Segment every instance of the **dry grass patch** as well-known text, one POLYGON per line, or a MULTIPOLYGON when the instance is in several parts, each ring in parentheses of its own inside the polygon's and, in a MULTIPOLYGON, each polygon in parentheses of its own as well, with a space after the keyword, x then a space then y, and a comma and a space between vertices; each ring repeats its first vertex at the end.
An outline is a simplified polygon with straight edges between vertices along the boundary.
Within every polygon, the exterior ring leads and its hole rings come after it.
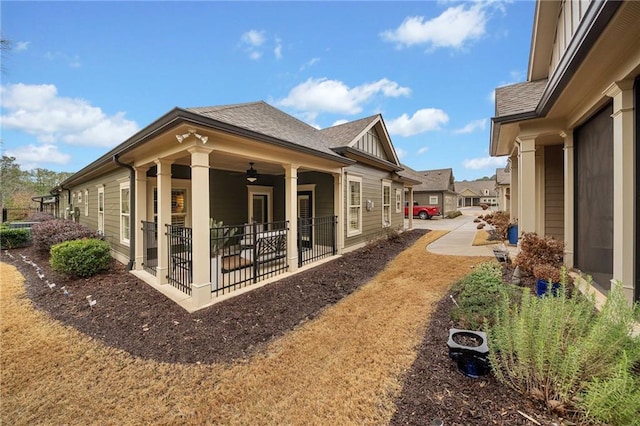
POLYGON ((489 231, 485 230, 478 230, 475 235, 472 244, 474 246, 479 246, 499 244, 501 242, 493 240, 489 240, 490 236, 490 235, 489 231))
POLYGON ((124 352, 106 347, 34 310, 25 296, 22 278, 13 267, 0 263, 2 279, 1 309, 3 319, 1 352, 2 396, 1 420, 3 424, 61 423, 72 424, 102 423, 113 424, 170 423, 193 424, 215 423, 234 424, 385 424, 394 412, 394 400, 401 388, 402 375, 413 363, 434 303, 441 299, 453 282, 468 272, 471 266, 487 258, 441 256, 427 252, 424 247, 445 233, 433 231, 429 233, 401 254, 370 282, 317 317, 270 345, 267 352, 246 362, 232 365, 171 365, 133 358, 124 352))

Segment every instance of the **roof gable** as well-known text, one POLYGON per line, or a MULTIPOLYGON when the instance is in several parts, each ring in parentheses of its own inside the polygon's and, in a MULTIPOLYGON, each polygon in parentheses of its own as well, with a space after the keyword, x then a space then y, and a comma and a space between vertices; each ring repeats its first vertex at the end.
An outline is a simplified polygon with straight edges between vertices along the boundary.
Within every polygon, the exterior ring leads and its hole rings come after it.
POLYGON ((417 171, 403 164, 404 170, 402 174, 419 181, 423 183, 414 187, 414 191, 447 191, 454 192, 454 181, 452 168, 417 171))

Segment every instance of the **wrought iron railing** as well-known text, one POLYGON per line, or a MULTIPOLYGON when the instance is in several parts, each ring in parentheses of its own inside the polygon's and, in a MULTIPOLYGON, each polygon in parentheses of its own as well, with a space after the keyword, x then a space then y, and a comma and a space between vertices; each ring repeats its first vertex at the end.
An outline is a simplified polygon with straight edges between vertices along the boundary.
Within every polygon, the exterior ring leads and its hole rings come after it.
POLYGON ((158 240, 157 223, 154 222, 142 221, 143 241, 143 255, 142 266, 145 271, 155 276, 156 274, 158 262, 158 240))
POLYGON ((169 261, 167 279, 170 284, 187 294, 191 295, 191 286, 193 274, 192 271, 192 229, 187 227, 166 224, 167 229, 168 253, 169 261))
POLYGON ((332 256, 337 253, 337 216, 329 216, 325 217, 311 218, 306 219, 298 218, 298 234, 297 238, 298 256, 298 264, 301 266, 311 263, 323 258, 332 256))

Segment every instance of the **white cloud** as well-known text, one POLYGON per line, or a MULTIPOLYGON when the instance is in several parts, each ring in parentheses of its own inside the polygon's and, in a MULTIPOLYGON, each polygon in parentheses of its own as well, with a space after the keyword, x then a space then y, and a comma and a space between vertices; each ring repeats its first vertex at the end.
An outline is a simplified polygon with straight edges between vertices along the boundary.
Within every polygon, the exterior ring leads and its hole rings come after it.
POLYGON ((340 120, 336 120, 331 126, 331 127, 343 124, 350 122, 349 121, 345 119, 338 119, 340 120))
POLYGON ((321 112, 356 114, 362 111, 362 106, 376 95, 381 94, 386 97, 408 96, 411 92, 410 88, 399 86, 397 83, 384 78, 372 83, 367 83, 351 88, 341 81, 324 78, 315 79, 309 78, 308 80, 293 88, 289 93, 287 97, 278 101, 279 105, 296 109, 317 115, 321 112))
POLYGON ((38 167, 43 163, 68 164, 72 157, 68 154, 61 153, 56 145, 47 144, 38 146, 30 144, 29 145, 6 151, 6 155, 11 156, 16 158, 16 162, 20 164, 23 169, 28 170, 38 167))
POLYGON ((506 166, 507 158, 505 157, 480 157, 482 158, 465 159, 463 162, 463 166, 467 169, 478 170, 478 169, 502 167, 506 166))
POLYGON ((424 154, 424 153, 428 152, 429 148, 427 147, 422 147, 418 149, 417 154, 420 155, 424 154))
POLYGON ((304 71, 303 70, 312 66, 317 63, 320 59, 316 57, 313 58, 304 64, 300 67, 300 71, 304 71))
POLYGON ((108 116, 98 107, 94 107, 84 100, 59 96, 55 85, 30 85, 19 83, 19 84, 2 86, 0 90, 4 112, 0 117, 0 123, 4 128, 17 130, 36 136, 40 142, 50 144, 57 142, 62 142, 75 145, 111 147, 125 140, 139 129, 138 125, 134 122, 125 118, 125 113, 121 112, 108 116))
POLYGON ((439 16, 429 20, 422 16, 415 16, 407 17, 397 29, 381 32, 382 39, 394 43, 399 47, 407 47, 415 45, 427 45, 430 49, 443 48, 463 48, 469 43, 482 37, 485 33, 488 16, 486 9, 491 2, 478 2, 470 6, 464 4, 448 8, 439 16))
POLYGON ((47 60, 54 61, 62 61, 66 62, 69 67, 74 68, 79 68, 81 65, 81 61, 79 55, 70 55, 64 52, 57 51, 55 52, 47 51, 44 56, 47 60))
POLYGON ((276 45, 276 46, 274 49, 274 55, 278 60, 281 59, 282 59, 282 46, 281 39, 277 38, 275 39, 276 45))
POLYGON ((484 130, 486 127, 487 119, 478 119, 480 120, 475 120, 470 122, 463 127, 459 129, 454 130, 453 133, 458 134, 462 134, 471 133, 478 130, 484 130))
POLYGON ((396 155, 397 155, 399 159, 402 159, 406 157, 408 153, 407 152, 407 151, 401 148, 395 148, 396 155))
POLYGON ((415 112, 411 118, 406 113, 397 118, 388 121, 387 126, 390 134, 403 136, 405 137, 440 129, 440 126, 447 123, 449 119, 448 115, 443 110, 432 108, 421 109, 415 112))
POLYGON ((29 41, 18 41, 16 44, 14 49, 16 52, 25 51, 27 50, 30 43, 29 41))
POLYGON ((249 53, 249 58, 253 60, 257 60, 261 58, 262 56, 262 52, 258 51, 252 51, 250 52, 249 53))
POLYGON ((241 35, 241 41, 246 44, 253 47, 259 47, 264 44, 266 39, 265 32, 256 30, 251 30, 241 35))

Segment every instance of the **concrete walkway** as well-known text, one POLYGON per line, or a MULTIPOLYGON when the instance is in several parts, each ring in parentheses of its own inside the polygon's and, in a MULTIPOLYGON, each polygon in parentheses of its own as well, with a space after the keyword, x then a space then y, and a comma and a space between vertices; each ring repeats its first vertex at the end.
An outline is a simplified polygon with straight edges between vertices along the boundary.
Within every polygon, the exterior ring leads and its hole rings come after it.
MULTIPOLYGON (((436 254, 466 256, 485 256, 494 257, 493 248, 501 247, 502 248, 506 247, 510 252, 512 260, 517 252, 517 248, 509 245, 505 246, 498 242, 494 245, 474 246, 472 244, 477 231, 477 224, 472 221, 480 214, 488 213, 479 208, 471 207, 458 209, 463 213, 463 215, 453 219, 434 218, 430 220, 424 220, 414 219, 413 224, 415 229, 446 230, 451 231, 441 238, 430 244, 427 248, 428 251, 436 254)), ((408 226, 408 220, 405 220, 405 225, 408 226)))

